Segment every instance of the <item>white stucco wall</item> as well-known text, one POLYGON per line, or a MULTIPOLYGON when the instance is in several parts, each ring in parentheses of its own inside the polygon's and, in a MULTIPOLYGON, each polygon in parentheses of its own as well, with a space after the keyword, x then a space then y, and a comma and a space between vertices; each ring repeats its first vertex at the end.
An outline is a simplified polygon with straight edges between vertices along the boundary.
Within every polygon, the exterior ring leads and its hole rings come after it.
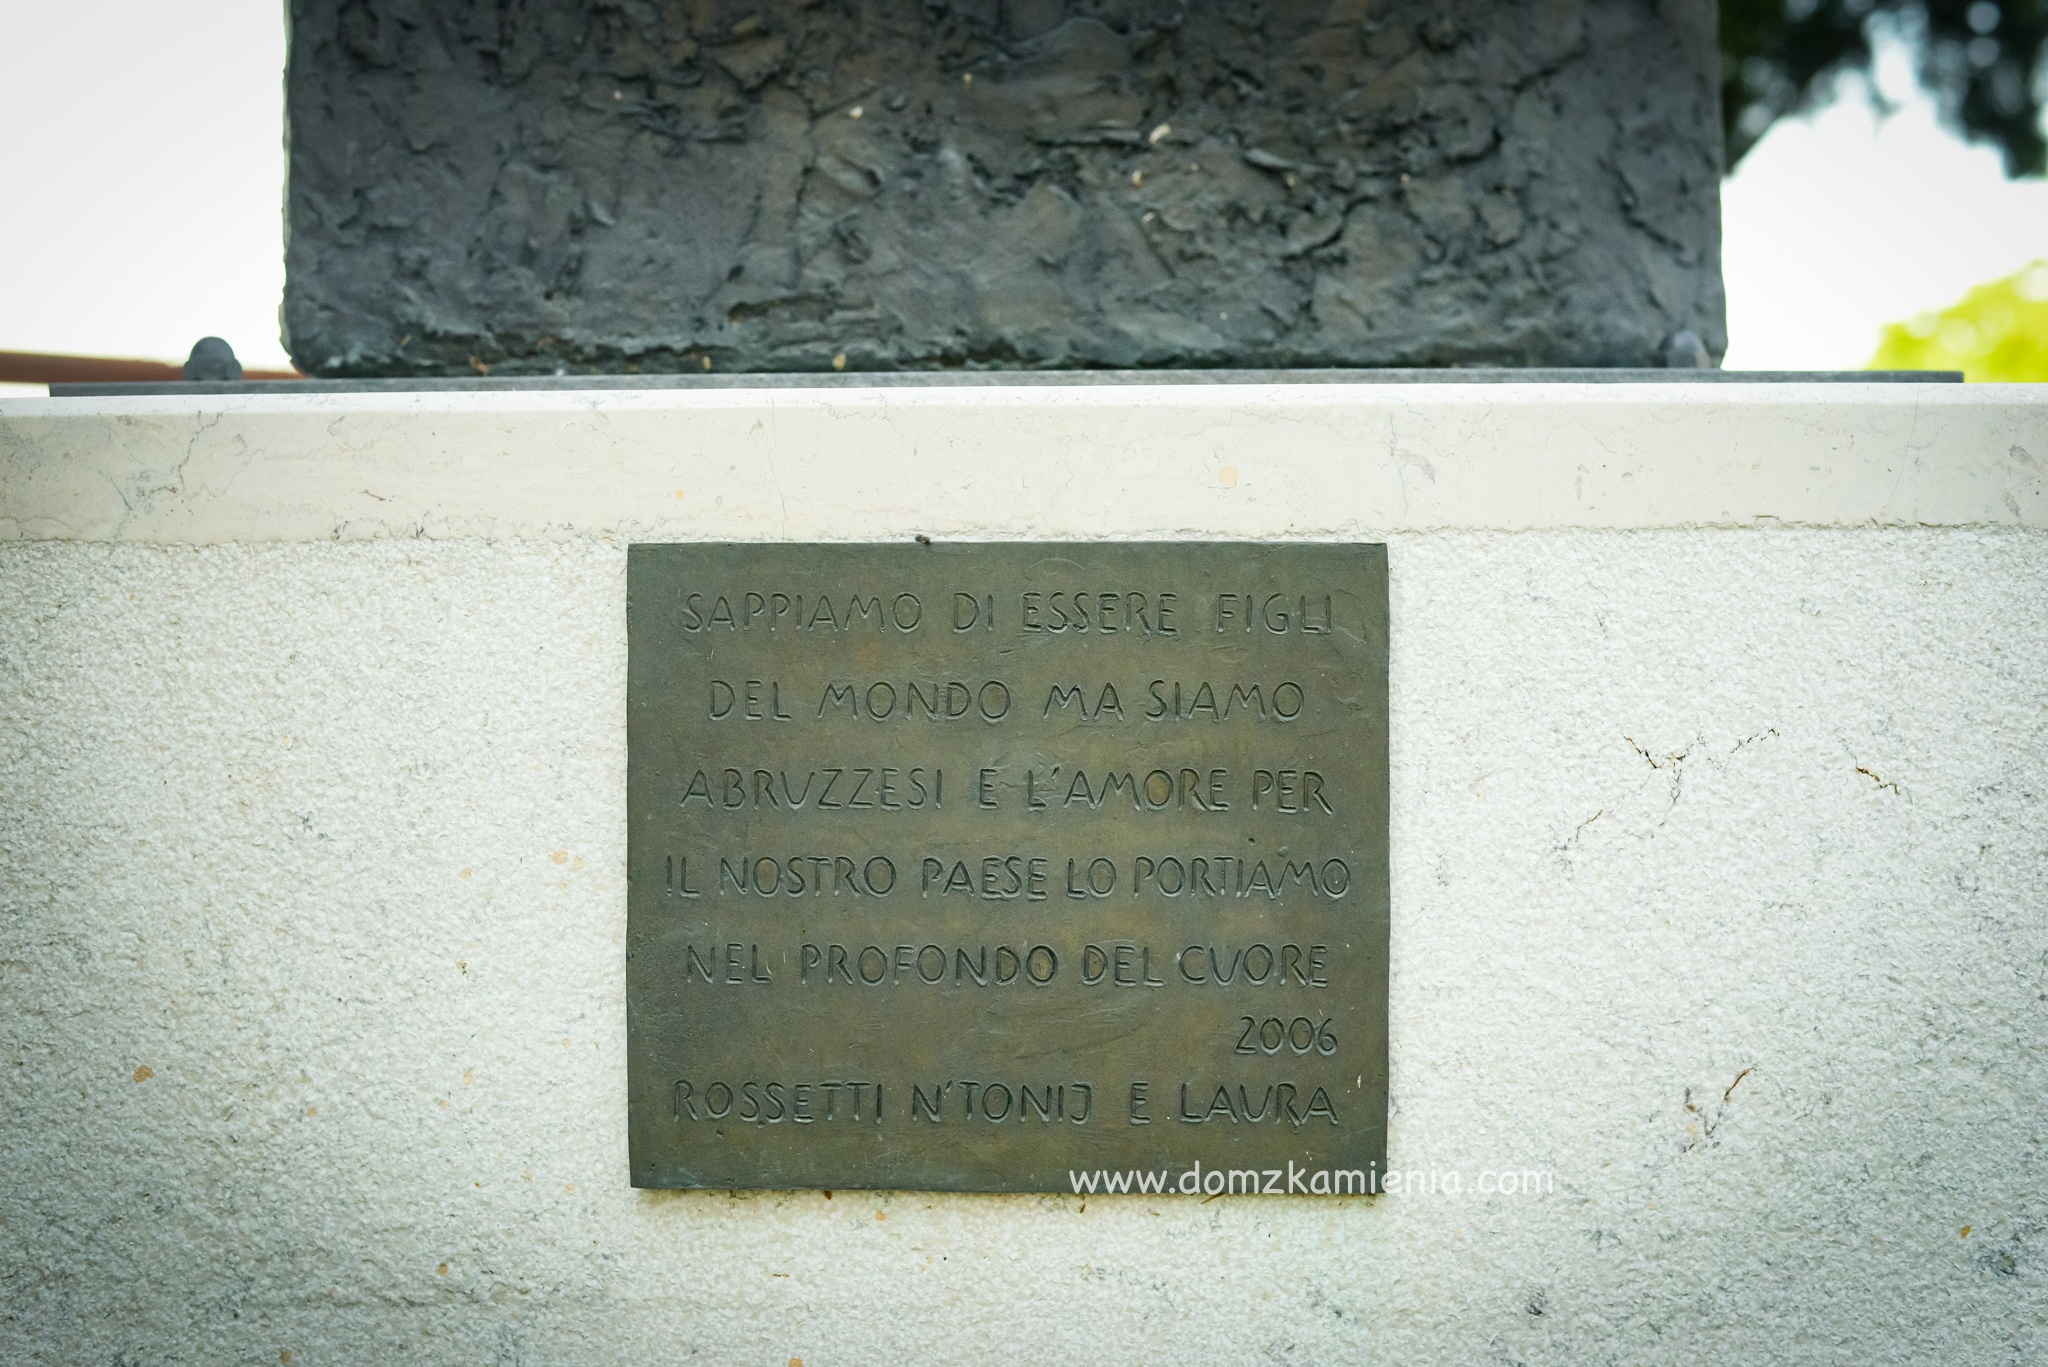
MULTIPOLYGON (((0 594, 0 1360, 11 1362, 888 1362, 938 1360, 1627 1363, 2048 1361, 2048 395, 2029 389, 1826 387, 837 392, 1 403, 0 594), (1390 542, 1393 617, 1392 1157, 1398 1169, 1460 1173, 1464 1190, 1355 1199, 645 1193, 627 1186, 624 1132, 624 544, 647 537, 883 539, 908 536, 1352 536, 1390 542), (1478 1195, 1481 1171, 1548 1171, 1539 1194, 1478 1195)), ((1163 1163, 1199 1156, 1163 1135, 1163 1163)))

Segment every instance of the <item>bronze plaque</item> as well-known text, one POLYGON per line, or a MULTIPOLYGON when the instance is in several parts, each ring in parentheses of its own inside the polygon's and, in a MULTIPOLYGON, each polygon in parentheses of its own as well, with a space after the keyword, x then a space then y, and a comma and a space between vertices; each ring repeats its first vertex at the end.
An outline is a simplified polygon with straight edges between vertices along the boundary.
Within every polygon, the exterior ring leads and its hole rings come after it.
POLYGON ((629 552, 627 1011, 631 1174, 641 1187, 1334 1192, 1373 1188, 1385 1161, 1389 891, 1386 549, 1380 544, 1129 543, 640 545, 629 552))

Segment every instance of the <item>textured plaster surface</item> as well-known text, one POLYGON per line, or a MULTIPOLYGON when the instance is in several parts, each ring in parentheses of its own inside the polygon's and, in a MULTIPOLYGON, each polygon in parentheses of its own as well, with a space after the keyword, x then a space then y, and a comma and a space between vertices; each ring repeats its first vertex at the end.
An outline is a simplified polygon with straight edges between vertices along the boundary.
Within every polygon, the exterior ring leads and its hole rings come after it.
POLYGON ((755 390, 0 400, 0 537, 172 542, 448 537, 887 540, 923 534, 1000 538, 1129 536, 1360 537, 1401 530, 2006 524, 2048 529, 2048 385, 1723 384, 1719 385, 1327 385, 755 390))
POLYGON ((862 369, 1450 364, 1655 365, 1661 340, 1689 328, 1718 356, 1725 346, 1719 255, 1720 124, 1714 7, 1705 0, 1287 0, 1259 5, 1184 0, 666 0, 662 3, 424 4, 416 0, 292 0, 286 345, 311 374, 862 369))
MULTIPOLYGON (((165 546, 45 541, 0 546, 0 1326, 8 1363, 875 1362, 1023 1357, 1058 1361, 2037 1362, 2048 1348, 2048 540, 2036 529, 1407 532, 1393 533, 1392 1155, 1399 1168, 1461 1174, 1462 1192, 1351 1199, 648 1194, 626 1184, 622 1065, 624 549, 596 538, 165 546), (1550 1171, 1540 1195, 1477 1195, 1482 1170, 1550 1171)), ((1200 1158, 1197 1141, 1162 1132, 1162 1163, 1200 1158)))

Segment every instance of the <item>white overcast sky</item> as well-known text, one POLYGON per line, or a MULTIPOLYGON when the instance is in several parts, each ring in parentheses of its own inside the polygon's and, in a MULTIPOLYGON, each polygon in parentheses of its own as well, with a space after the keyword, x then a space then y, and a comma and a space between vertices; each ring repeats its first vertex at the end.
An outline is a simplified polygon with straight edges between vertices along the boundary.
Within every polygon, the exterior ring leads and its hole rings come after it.
MULTIPOLYGON (((65 0, 0 0, 0 127, 11 129, 0 170, 0 349, 182 359, 194 338, 211 332, 226 337, 249 366, 286 365, 275 319, 283 282, 281 242, 283 24, 281 0, 65 0)), ((1877 79, 1898 109, 1881 119, 1857 88, 1812 118, 1779 123, 1723 187, 1730 368, 1855 368, 1871 356, 1882 324, 1951 303, 1970 287, 2048 255, 2048 184, 2004 181, 1994 152, 1966 146, 1937 126, 1927 101, 1913 90, 1903 53, 1887 52, 1877 79)))

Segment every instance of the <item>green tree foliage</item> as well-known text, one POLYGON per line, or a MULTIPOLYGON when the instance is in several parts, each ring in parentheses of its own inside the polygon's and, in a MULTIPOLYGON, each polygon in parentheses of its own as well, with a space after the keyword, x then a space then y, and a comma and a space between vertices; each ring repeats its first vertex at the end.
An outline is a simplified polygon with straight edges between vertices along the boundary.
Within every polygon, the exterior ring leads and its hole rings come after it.
POLYGON ((1932 369, 1963 370, 1968 381, 2048 381, 2048 261, 2038 261, 2013 275, 1975 288, 1952 307, 1885 328, 1879 349, 1868 365, 1873 369, 1932 369))
POLYGON ((1870 67, 1872 21, 1884 18, 1894 21, 1916 52, 1920 80, 1933 95, 1944 120, 1968 138, 1992 143, 2002 151, 2008 175, 2040 175, 2048 158, 2041 127, 2044 49, 2048 49, 2048 0, 1721 0, 1720 19, 1727 160, 1730 170, 1776 119, 1826 100, 1838 76, 1870 67))

